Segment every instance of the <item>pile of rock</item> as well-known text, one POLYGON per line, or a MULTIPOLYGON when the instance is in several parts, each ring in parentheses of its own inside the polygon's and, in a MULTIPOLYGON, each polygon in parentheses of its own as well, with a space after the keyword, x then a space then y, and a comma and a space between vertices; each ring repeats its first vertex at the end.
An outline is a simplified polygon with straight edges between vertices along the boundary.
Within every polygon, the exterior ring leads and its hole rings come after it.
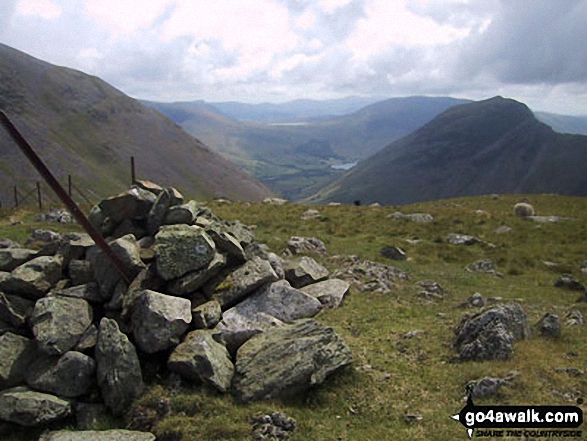
POLYGON ((348 256, 332 256, 329 261, 342 268, 334 272, 335 277, 351 282, 362 292, 376 292, 384 294, 390 293, 396 286, 396 282, 409 280, 408 274, 401 270, 395 267, 368 260, 362 260, 356 255, 348 256))
POLYGON ((43 424, 75 414, 80 421, 85 408, 101 406, 115 415, 122 415, 143 391, 146 365, 174 373, 186 381, 201 382, 244 401, 289 396, 322 382, 329 374, 353 361, 349 348, 333 330, 311 319, 324 307, 337 307, 348 290, 348 283, 331 279, 327 270, 307 256, 286 262, 255 241, 253 230, 239 222, 220 221, 208 208, 193 201, 185 203, 178 191, 142 181, 127 192, 104 200, 91 210, 90 218, 131 273, 132 282, 127 284, 87 234, 56 235, 38 251, 18 248, 0 249, 0 420, 27 426, 43 424))

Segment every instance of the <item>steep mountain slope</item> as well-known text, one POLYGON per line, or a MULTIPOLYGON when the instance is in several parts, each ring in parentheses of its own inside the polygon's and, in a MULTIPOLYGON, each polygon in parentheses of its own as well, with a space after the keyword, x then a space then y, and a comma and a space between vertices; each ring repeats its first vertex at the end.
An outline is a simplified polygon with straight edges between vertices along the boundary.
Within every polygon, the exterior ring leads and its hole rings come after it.
POLYGON ((358 199, 364 203, 400 204, 451 197, 497 193, 558 193, 570 195, 587 195, 587 137, 579 135, 565 135, 554 132, 550 127, 538 121, 525 105, 513 100, 496 97, 491 99, 451 108, 408 136, 392 143, 368 159, 360 163, 343 177, 311 199, 315 202, 333 201, 350 203, 358 199))
POLYGON ((550 126, 557 132, 562 133, 587 135, 587 116, 579 116, 563 115, 545 112, 535 112, 535 116, 541 121, 550 126))
MULTIPOLYGON (((99 79, 74 70, 52 65, 0 44, 0 106, 22 131, 55 174, 62 180, 71 173, 76 186, 95 198, 124 189, 130 180, 128 165, 130 156, 135 156, 138 177, 176 186, 182 191, 193 196, 224 196, 232 198, 257 200, 271 194, 268 189, 224 158, 209 149, 159 113, 141 104, 99 79)), ((10 200, 7 190, 16 184, 28 185, 39 177, 4 131, 0 129, 0 158, 2 201, 10 200)))
POLYGON ((187 131, 200 139, 212 148, 248 170, 252 175, 275 191, 293 200, 311 195, 330 180, 340 175, 340 171, 332 169, 333 164, 349 163, 366 158, 394 140, 404 136, 427 122, 439 113, 452 106, 468 102, 451 98, 410 97, 385 100, 367 106, 351 114, 318 121, 275 124, 241 121, 229 117, 212 105, 201 101, 189 103, 146 103, 172 119, 187 131))

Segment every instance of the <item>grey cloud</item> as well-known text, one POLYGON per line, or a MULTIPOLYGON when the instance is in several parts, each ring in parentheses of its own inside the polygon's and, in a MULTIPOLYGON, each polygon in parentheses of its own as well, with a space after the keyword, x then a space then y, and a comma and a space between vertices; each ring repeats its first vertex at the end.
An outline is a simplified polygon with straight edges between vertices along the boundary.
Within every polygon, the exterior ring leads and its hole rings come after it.
POLYGON ((0 3, 0 37, 4 34, 13 16, 16 6, 17 0, 5 0, 0 3))

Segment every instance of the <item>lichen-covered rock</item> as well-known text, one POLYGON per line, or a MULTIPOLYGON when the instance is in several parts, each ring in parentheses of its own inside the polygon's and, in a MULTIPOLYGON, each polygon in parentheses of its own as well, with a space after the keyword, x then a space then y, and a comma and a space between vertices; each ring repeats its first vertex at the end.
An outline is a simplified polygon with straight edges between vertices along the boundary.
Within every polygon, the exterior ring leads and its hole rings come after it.
POLYGON ((192 309, 192 318, 193 326, 197 329, 210 329, 215 327, 219 323, 222 318, 222 314, 221 305, 216 301, 212 300, 207 302, 192 309))
POLYGON ((466 267, 466 270, 470 272, 478 272, 482 273, 491 274, 501 278, 503 278, 503 274, 497 271, 497 267, 491 259, 482 259, 471 264, 466 267))
POLYGON ((156 199, 147 216, 147 233, 152 236, 155 235, 162 223, 171 204, 173 197, 173 191, 170 189, 165 189, 158 194, 156 199))
POLYGON ((88 302, 82 299, 58 296, 47 296, 37 301, 31 319, 32 330, 40 349, 44 352, 51 355, 61 355, 73 348, 92 323, 93 313, 92 309, 88 302))
POLYGON ((169 359, 167 365, 170 371, 177 373, 187 380, 194 381, 201 381, 211 385, 223 393, 229 390, 234 373, 234 366, 230 359, 229 354, 225 346, 215 341, 212 335, 209 331, 201 330, 196 330, 188 334, 183 342, 174 350, 169 359))
POLYGON ((115 222, 118 223, 126 219, 146 218, 157 197, 154 194, 139 187, 133 187, 131 190, 103 200, 98 205, 103 214, 115 222))
POLYGON ((215 253, 214 257, 206 267, 188 273, 179 278, 172 281, 167 285, 167 292, 174 295, 183 296, 194 293, 195 291, 199 289, 211 279, 219 274, 222 269, 226 266, 227 262, 226 256, 220 253, 215 253))
POLYGON ((513 352, 513 345, 515 340, 530 338, 530 330, 525 312, 517 302, 505 305, 499 305, 471 316, 465 316, 455 330, 457 337, 455 344, 461 360, 477 360, 506 359, 510 357, 513 352))
POLYGON ((0 292, 0 319, 10 324, 16 328, 20 328, 25 326, 33 311, 35 302, 16 295, 10 295, 0 292))
POLYGON ((232 307, 224 313, 220 322, 214 329, 215 333, 214 337, 225 345, 230 353, 234 355, 238 349, 245 342, 255 335, 262 332, 271 331, 283 325, 283 322, 267 313, 257 312, 251 315, 245 315, 240 313, 232 307))
POLYGON ((184 204, 170 207, 164 219, 163 224, 167 225, 184 224, 191 225, 195 220, 199 212, 197 201, 191 200, 184 204))
POLYGON ((142 392, 144 388, 140 364, 134 345, 130 342, 125 334, 120 331, 116 321, 103 317, 100 322, 98 340, 95 352, 97 382, 100 389, 104 402, 114 415, 122 415, 142 392))
POLYGON ((85 300, 93 304, 98 304, 102 302, 102 297, 99 290, 97 283, 91 282, 86 284, 73 286, 69 288, 61 289, 56 289, 50 292, 49 296, 58 296, 76 298, 85 300))
POLYGON ((69 276, 72 286, 82 285, 94 281, 94 271, 93 266, 91 262, 87 260, 79 260, 75 259, 70 261, 67 267, 69 276))
POLYGON ((27 249, 17 248, 7 248, 3 249, 0 249, 0 271, 4 271, 9 272, 11 271, 35 257, 36 251, 27 249))
POLYGON ((302 258, 296 261, 288 262, 284 268, 286 280, 295 288, 301 288, 327 279, 329 275, 329 271, 324 267, 311 258, 304 255, 302 258))
POLYGON ((140 349, 148 353, 152 353, 167 349, 177 345, 191 322, 192 318, 190 301, 186 299, 170 296, 146 289, 135 302, 132 314, 133 334, 136 342, 140 349))
POLYGON ((30 365, 26 375, 26 382, 32 388, 40 391, 54 394, 61 397, 73 398, 86 394, 90 389, 94 383, 95 377, 95 361, 90 357, 79 352, 70 351, 60 356, 53 356, 40 358, 30 365))
POLYGON ((33 391, 25 387, 17 387, 0 392, 0 420, 11 422, 24 426, 36 426, 48 423, 65 418, 71 414, 71 406, 68 401, 49 394, 33 391))
POLYGON ((43 296, 60 280, 62 272, 62 258, 59 256, 39 256, 21 265, 12 271, 11 276, 2 282, 2 289, 7 293, 20 295, 35 300, 43 296))
POLYGON ((550 313, 546 313, 538 322, 536 326, 542 336, 552 338, 559 338, 561 335, 561 322, 559 316, 556 314, 550 313))
POLYGON ((178 278, 190 272, 205 268, 213 259, 216 253, 216 248, 214 243, 210 237, 199 227, 185 225, 163 226, 156 236, 156 243, 155 247, 157 270, 160 277, 167 281, 178 278))
POLYGON ((314 237, 304 238, 306 237, 292 236, 288 242, 287 251, 288 254, 293 255, 315 253, 323 255, 327 255, 327 250, 324 244, 320 239, 314 237))
POLYGON ((324 281, 309 285, 302 288, 301 291, 314 297, 320 301, 320 302, 325 308, 330 309, 338 308, 341 304, 345 296, 349 291, 350 283, 340 279, 330 279, 324 281))
POLYGON ((447 243, 454 245, 463 245, 468 246, 483 242, 480 239, 474 236, 455 233, 452 233, 447 236, 447 243))
POLYGON ((233 383, 233 389, 237 398, 243 402, 294 395, 311 387, 322 383, 331 373, 352 362, 351 351, 333 329, 320 324, 312 319, 304 319, 289 325, 285 325, 269 333, 261 333, 251 338, 238 350, 236 360, 236 371, 233 383))
POLYGON ((88 430, 86 431, 71 431, 67 430, 51 432, 42 436, 38 441, 155 441, 156 437, 152 434, 153 433, 118 429, 111 429, 113 430, 97 431, 88 430))
POLYGON ((22 384, 29 365, 34 360, 37 355, 36 345, 34 341, 22 336, 8 332, 0 336, 0 390, 22 384))

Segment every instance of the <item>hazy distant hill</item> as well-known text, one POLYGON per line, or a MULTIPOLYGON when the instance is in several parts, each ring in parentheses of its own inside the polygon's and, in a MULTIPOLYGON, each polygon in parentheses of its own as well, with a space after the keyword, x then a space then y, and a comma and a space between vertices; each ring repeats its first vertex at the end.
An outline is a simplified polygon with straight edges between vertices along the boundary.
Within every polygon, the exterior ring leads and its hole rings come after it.
POLYGON ((452 107, 410 135, 392 143, 371 157, 362 162, 311 200, 319 202, 335 201, 350 203, 358 199, 365 203, 400 204, 451 197, 497 193, 558 193, 570 195, 587 195, 587 136, 559 134, 543 123, 539 122, 525 105, 513 100, 496 97, 488 100, 452 107))
POLYGON ((535 112, 536 117, 541 121, 550 126, 557 132, 562 133, 587 135, 587 116, 577 116, 563 115, 544 112, 535 112))
MULTIPOLYGON (((74 70, 52 65, 0 44, 0 106, 13 120, 53 171, 63 181, 71 173, 75 184, 89 195, 102 196, 127 188, 130 180, 129 157, 135 156, 138 177, 174 186, 187 194, 195 196, 224 196, 237 199, 260 199, 270 194, 269 190, 244 172, 188 134, 173 122, 152 109, 141 104, 99 79, 74 70)), ((39 177, 4 131, 0 129, 0 195, 5 203, 12 200, 12 185, 21 183, 23 189, 39 177)))
MULTIPOLYGON (((312 194, 328 182, 343 172, 332 169, 333 164, 351 163, 368 157, 392 141, 408 134, 451 106, 468 102, 451 98, 410 97, 390 99, 373 103, 351 114, 311 122, 273 123, 264 123, 236 120, 211 104, 200 101, 188 103, 161 103, 145 102, 180 124, 185 130, 202 140, 213 149, 246 168, 252 175, 275 191, 291 199, 298 199, 312 194)), ((326 102, 323 106, 314 101, 303 101, 307 114, 314 117, 333 102, 326 102)))

